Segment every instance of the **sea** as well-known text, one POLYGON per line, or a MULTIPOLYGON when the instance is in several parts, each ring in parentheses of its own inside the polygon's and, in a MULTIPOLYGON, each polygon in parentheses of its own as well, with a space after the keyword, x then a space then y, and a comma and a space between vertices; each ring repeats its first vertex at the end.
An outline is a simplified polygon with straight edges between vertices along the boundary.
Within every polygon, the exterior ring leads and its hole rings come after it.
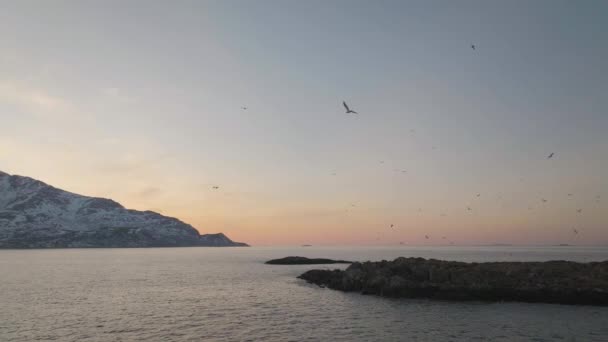
POLYGON ((265 261, 290 255, 358 260, 391 260, 400 256, 465 261, 539 261, 554 260, 593 261, 608 260, 608 247, 557 247, 408 247, 313 247, 192 248, 0 250, 0 341, 402 341, 608 341, 608 307, 521 303, 461 302, 420 299, 393 299, 336 291, 308 284, 296 277, 313 268, 345 268, 341 265, 265 265, 265 261))

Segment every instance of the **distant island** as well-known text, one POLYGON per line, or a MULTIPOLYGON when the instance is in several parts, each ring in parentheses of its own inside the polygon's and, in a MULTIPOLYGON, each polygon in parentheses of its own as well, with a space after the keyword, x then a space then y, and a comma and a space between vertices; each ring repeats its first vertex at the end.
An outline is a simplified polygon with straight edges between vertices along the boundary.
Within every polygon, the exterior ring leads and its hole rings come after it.
POLYGON ((320 286, 342 291, 391 297, 456 300, 515 301, 608 306, 608 261, 583 263, 564 261, 530 262, 494 262, 470 263, 429 259, 400 257, 392 261, 354 263, 344 270, 311 270, 298 277, 320 286))
POLYGON ((175 218, 164 216, 152 211, 140 211, 128 209, 110 199, 83 196, 58 189, 32 178, 8 174, 0 171, 0 248, 89 248, 112 247, 187 247, 194 246, 217 247, 234 247, 249 246, 244 243, 234 242, 222 233, 201 235, 194 227, 175 218))
POLYGON ((336 260, 324 258, 309 258, 297 256, 290 256, 283 258, 270 260, 266 262, 266 264, 279 265, 303 265, 324 264, 351 264, 353 261, 340 260, 336 260))

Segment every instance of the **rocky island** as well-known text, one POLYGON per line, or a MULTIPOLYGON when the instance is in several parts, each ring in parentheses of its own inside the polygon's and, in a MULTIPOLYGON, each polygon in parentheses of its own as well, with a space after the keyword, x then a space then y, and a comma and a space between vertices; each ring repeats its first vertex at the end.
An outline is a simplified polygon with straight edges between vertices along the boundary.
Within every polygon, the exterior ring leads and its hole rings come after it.
POLYGON ((608 261, 583 263, 564 261, 530 262, 494 262, 470 263, 429 259, 400 257, 392 261, 354 263, 344 270, 311 270, 298 277, 319 286, 342 291, 391 297, 414 298, 429 298, 449 300, 518 301, 569 304, 598 305, 608 306, 608 261))
POLYGON ((277 259, 270 260, 266 262, 266 264, 279 265, 302 265, 325 264, 349 264, 353 262, 351 261, 339 260, 335 260, 323 258, 312 258, 314 259, 304 257, 294 256, 288 256, 288 257, 277 259))
POLYGON ((83 196, 58 189, 32 178, 8 174, 0 171, 0 248, 69 248, 120 247, 175 247, 198 246, 228 247, 247 246, 243 243, 234 242, 222 233, 201 235, 194 227, 175 218, 164 216, 152 211, 139 211, 124 208, 121 204, 109 199, 83 196))

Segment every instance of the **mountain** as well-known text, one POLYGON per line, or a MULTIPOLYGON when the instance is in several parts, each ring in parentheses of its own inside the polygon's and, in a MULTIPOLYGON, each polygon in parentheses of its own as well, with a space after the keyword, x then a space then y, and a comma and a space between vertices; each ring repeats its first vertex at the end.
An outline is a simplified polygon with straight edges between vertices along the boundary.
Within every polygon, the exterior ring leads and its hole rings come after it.
POLYGON ((175 218, 167 217, 151 211, 141 211, 126 209, 120 204, 110 199, 83 196, 58 189, 32 178, 8 174, 0 171, 0 248, 63 248, 110 247, 153 247, 206 246, 223 247, 232 246, 248 246, 243 243, 234 242, 221 233, 200 235, 195 228, 175 218))

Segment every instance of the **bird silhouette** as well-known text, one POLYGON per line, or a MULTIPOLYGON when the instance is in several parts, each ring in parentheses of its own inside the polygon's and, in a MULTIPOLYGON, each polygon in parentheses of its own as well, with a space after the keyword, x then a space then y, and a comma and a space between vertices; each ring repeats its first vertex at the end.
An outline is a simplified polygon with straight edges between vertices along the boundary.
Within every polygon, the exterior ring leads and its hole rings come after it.
POLYGON ((542 202, 546 203, 547 201, 547 200, 543 198, 542 200, 541 198, 542 202))
POLYGON ((343 106, 345 107, 346 111, 347 114, 351 113, 354 114, 358 114, 358 113, 350 109, 348 105, 347 105, 345 101, 343 101, 343 106))
POLYGON ((480 194, 475 195, 478 197, 480 197, 480 194))
POLYGON ((246 110, 249 108, 247 107, 241 107, 242 110, 246 110))
POLYGON ((425 239, 427 239, 428 241, 429 237, 428 235, 427 235, 425 235, 425 239))
POLYGON ((214 186, 211 188, 215 190, 219 189, 219 186, 214 186))
POLYGON ((554 155, 554 153, 551 153, 547 158, 547 159, 551 159, 554 155))
POLYGON ((574 228, 573 227, 573 232, 576 236, 578 234, 578 230, 574 228))
POLYGON ((471 47, 474 51, 476 48, 477 47, 473 44, 472 43, 471 47))
POLYGON ((392 224, 391 223, 390 228, 393 228, 394 226, 394 224, 392 224))
POLYGON ((467 207, 467 210, 469 211, 473 210, 469 207, 467 207))
POLYGON ((577 209, 577 213, 581 213, 582 211, 582 209, 577 209))

